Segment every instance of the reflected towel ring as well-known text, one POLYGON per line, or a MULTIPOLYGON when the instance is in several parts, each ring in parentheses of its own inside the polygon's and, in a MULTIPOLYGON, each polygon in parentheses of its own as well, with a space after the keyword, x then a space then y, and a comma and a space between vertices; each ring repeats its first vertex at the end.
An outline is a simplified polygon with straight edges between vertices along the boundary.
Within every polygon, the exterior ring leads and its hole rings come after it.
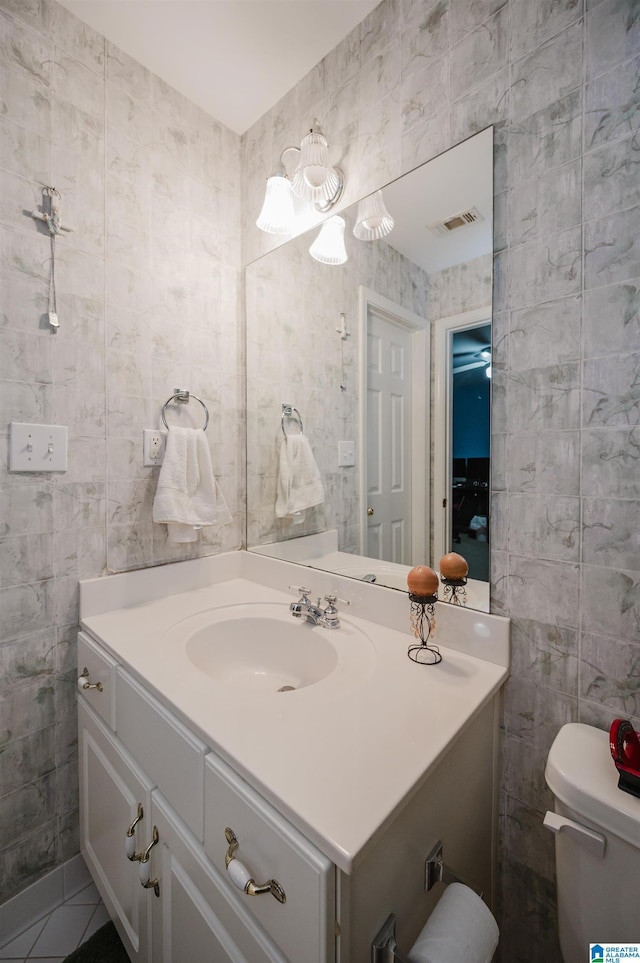
POLYGON ((206 431, 209 421, 209 412, 205 403, 197 396, 184 389, 175 388, 173 395, 165 402, 161 414, 162 420, 167 430, 170 430, 166 418, 166 411, 169 404, 174 401, 184 404, 187 404, 191 398, 199 402, 204 410, 205 416, 205 421, 202 430, 206 431))
POLYGON ((282 403, 281 427, 283 434, 286 438, 288 434, 285 429, 285 417, 290 418, 297 418, 300 428, 300 434, 303 434, 303 424, 301 416, 297 408, 296 407, 282 403))

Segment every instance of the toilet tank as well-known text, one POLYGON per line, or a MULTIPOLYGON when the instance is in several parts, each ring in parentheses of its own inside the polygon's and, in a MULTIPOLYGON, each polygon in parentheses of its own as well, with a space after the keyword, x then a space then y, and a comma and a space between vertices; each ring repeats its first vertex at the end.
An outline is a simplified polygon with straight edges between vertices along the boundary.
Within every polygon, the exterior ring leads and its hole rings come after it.
POLYGON ((572 723, 562 727, 549 752, 545 773, 547 783, 555 797, 555 813, 547 813, 545 824, 556 833, 556 868, 559 934, 564 963, 582 963, 589 960, 589 943, 640 943, 640 799, 618 788, 618 774, 610 754, 608 733, 584 724, 572 723))

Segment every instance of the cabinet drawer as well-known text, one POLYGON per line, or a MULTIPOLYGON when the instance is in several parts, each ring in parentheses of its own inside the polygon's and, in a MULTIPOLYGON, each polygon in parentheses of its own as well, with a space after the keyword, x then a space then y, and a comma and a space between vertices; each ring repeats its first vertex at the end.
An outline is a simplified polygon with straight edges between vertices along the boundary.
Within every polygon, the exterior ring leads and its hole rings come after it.
POLYGON ((117 672, 116 701, 116 731, 124 746, 158 787, 198 839, 203 840, 204 755, 208 751, 206 746, 125 671, 119 668, 117 672))
POLYGON ((234 890, 240 893, 249 910, 292 963, 325 963, 334 959, 335 929, 335 876, 333 864, 232 770, 213 754, 208 754, 205 764, 205 850, 209 858, 234 890), (228 846, 224 831, 228 827, 232 829, 239 843, 235 858, 246 867, 257 885, 275 878, 285 892, 286 902, 281 904, 269 893, 253 896, 247 895, 234 888, 225 866, 225 856, 228 846))
POLYGON ((82 694, 92 708, 113 731, 115 727, 115 688, 117 663, 84 633, 80 632, 78 636, 78 676, 88 669, 88 682, 92 684, 100 683, 103 688, 82 689, 82 694))

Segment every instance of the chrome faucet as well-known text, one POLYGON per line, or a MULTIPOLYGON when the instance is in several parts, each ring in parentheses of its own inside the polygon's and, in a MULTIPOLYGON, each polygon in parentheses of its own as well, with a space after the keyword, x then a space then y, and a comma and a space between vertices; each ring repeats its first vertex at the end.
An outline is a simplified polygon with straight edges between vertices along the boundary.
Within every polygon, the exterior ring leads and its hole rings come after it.
POLYGON ((296 618, 303 619, 313 625, 321 625, 330 629, 338 628, 340 623, 338 610, 335 605, 336 601, 349 605, 348 600, 340 599, 335 595, 326 595, 323 600, 328 603, 324 609, 321 605, 321 597, 318 596, 315 604, 309 600, 310 589, 290 585, 289 588, 298 591, 301 597, 297 602, 290 603, 290 612, 296 618))

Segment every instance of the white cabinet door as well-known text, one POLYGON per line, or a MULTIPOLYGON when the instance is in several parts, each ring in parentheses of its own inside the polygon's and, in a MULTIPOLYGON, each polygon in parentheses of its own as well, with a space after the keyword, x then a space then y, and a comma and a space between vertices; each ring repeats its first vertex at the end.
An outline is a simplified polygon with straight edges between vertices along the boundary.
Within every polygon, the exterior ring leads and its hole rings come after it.
POLYGON ((133 830, 134 850, 140 853, 152 838, 151 807, 151 784, 101 721, 84 703, 82 697, 79 701, 80 812, 80 840, 82 853, 121 938, 132 963, 150 963, 150 904, 155 898, 152 891, 143 890, 139 881, 138 862, 128 860, 125 851, 125 835, 142 808, 142 817, 133 830))
POLYGON ((153 824, 157 828, 159 841, 150 853, 150 880, 157 880, 160 897, 153 900, 153 963, 286 963, 285 958, 228 889, 219 874, 206 858, 197 840, 158 791, 153 792, 152 814, 153 824))

